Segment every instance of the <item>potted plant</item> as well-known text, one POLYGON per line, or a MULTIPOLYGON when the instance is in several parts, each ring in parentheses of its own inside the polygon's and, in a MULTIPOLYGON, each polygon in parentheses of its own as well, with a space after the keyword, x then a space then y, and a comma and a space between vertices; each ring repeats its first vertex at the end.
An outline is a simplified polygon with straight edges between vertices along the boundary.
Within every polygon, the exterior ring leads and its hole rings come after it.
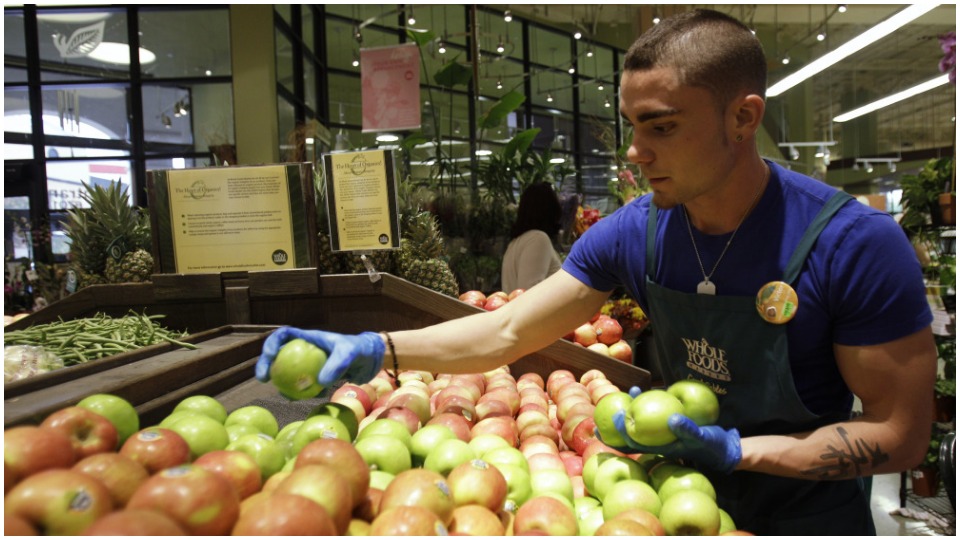
POLYGON ((935 383, 934 408, 934 422, 951 422, 955 419, 956 403, 955 397, 956 389, 955 369, 956 355, 955 339, 951 337, 937 337, 937 346, 939 359, 944 363, 943 375, 939 377, 935 383))

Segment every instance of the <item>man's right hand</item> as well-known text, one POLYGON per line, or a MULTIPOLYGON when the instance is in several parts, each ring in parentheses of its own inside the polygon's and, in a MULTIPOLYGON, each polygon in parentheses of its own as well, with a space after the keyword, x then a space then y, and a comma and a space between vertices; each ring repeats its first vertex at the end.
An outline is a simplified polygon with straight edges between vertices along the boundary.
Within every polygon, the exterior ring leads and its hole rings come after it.
POLYGON ((269 372, 272 364, 283 345, 294 339, 302 339, 325 351, 329 357, 318 375, 318 383, 325 388, 330 388, 340 381, 345 380, 359 384, 366 383, 373 379, 382 367, 385 349, 382 337, 375 332, 366 332, 356 335, 347 335, 317 330, 307 330, 291 327, 281 327, 275 331, 265 340, 260 357, 255 367, 255 377, 262 382, 267 382, 270 378, 269 372))

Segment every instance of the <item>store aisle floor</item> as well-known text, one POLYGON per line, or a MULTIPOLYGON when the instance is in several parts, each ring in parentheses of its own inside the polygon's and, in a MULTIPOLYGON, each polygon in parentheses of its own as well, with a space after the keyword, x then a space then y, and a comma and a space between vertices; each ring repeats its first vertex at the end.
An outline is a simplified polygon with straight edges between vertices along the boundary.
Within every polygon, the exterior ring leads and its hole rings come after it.
POLYGON ((911 495, 908 499, 906 508, 918 512, 925 511, 949 521, 950 529, 946 530, 937 528, 922 520, 890 515, 890 512, 900 508, 900 474, 889 474, 874 477, 872 488, 871 506, 878 536, 937 536, 946 534, 953 535, 955 530, 955 511, 950 505, 949 500, 941 489, 941 496, 929 498, 916 498, 911 495))

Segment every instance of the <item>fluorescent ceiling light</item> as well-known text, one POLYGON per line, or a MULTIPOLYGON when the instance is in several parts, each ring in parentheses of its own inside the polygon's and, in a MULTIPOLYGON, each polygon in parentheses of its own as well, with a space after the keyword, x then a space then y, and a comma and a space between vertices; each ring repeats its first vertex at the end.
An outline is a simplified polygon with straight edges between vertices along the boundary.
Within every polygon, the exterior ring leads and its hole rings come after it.
MULTIPOLYGON (((129 65, 130 61, 130 48, 128 44, 112 42, 101 42, 96 48, 88 54, 88 58, 108 63, 120 65, 129 65)), ((139 48, 139 59, 141 64, 148 64, 154 62, 156 58, 154 53, 144 48, 139 48)))
POLYGON ((376 141, 381 142, 395 142, 399 140, 399 136, 392 134, 381 134, 376 137, 376 141))
POLYGON ((848 112, 839 115, 833 118, 833 121, 840 123, 853 119, 898 102, 911 97, 949 83, 949 74, 944 74, 935 78, 919 84, 915 86, 883 98, 848 112))
POLYGON ((767 91, 767 97, 774 97, 780 94, 847 57, 888 35, 938 6, 940 3, 927 0, 909 6, 828 53, 812 62, 773 85, 767 91))

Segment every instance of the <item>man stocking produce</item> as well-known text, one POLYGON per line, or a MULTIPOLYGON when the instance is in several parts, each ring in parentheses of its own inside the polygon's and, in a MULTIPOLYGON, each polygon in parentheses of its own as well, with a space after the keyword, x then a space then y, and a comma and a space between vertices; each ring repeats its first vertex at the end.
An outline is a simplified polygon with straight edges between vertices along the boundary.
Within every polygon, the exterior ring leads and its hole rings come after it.
POLYGON ((651 319, 665 381, 701 380, 717 393, 720 418, 702 427, 680 413, 668 417, 669 428, 677 440, 648 447, 635 442, 624 425, 624 440, 634 451, 661 454, 687 462, 706 474, 716 489, 718 502, 741 528, 761 535, 875 534, 863 477, 905 470, 922 460, 928 442, 936 355, 920 266, 907 239, 895 221, 827 185, 761 158, 755 140, 765 112, 766 61, 761 45, 745 25, 711 10, 692 10, 664 20, 641 36, 626 54, 621 81, 620 112, 633 129, 627 158, 639 167, 653 190, 596 223, 575 243, 561 270, 499 309, 417 330, 349 336, 290 328, 280 329, 267 340, 256 372, 267 381, 269 366, 283 342, 299 337, 329 352, 317 383, 327 388, 343 378, 364 383, 385 367, 451 373, 487 371, 548 346, 596 313, 615 288, 623 286, 651 319), (863 415, 850 419, 854 394, 862 401, 863 415))

